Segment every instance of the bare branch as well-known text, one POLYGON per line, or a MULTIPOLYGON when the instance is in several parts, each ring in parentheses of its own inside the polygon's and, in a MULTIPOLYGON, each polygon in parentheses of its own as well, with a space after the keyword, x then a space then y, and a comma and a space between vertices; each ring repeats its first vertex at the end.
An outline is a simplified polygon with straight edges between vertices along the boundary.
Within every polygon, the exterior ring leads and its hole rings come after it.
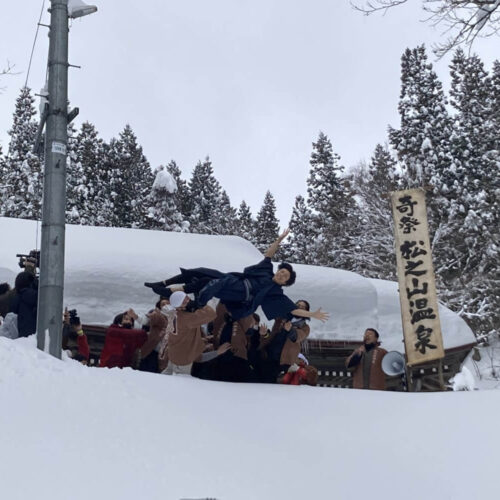
POLYGON ((0 76, 8 75, 12 75, 19 74, 17 71, 16 74, 13 70, 15 66, 14 64, 10 63, 11 62, 7 60, 7 66, 3 69, 0 72, 0 76))
MULTIPOLYGON (((453 33, 443 42, 439 43, 432 48, 439 59, 452 49, 462 44, 471 46, 478 37, 489 37, 500 33, 500 0, 422 0, 422 10, 431 15, 424 21, 430 23, 434 26, 441 25, 445 26, 443 33, 453 33)), ((360 0, 356 4, 350 2, 354 9, 367 15, 381 11, 385 14, 388 9, 407 3, 407 0, 365 0, 363 6, 359 5, 360 0)))
POLYGON ((375 0, 376 3, 369 1, 366 2, 366 7, 361 7, 352 2, 350 2, 353 8, 358 11, 366 15, 369 15, 376 12, 380 11, 384 11, 384 15, 390 7, 391 8, 402 4, 407 2, 409 0, 375 0))
MULTIPOLYGON (((7 64, 5 68, 1 70, 0 71, 0 77, 9 75, 10 76, 15 75, 20 73, 13 71, 15 66, 15 65, 11 63, 7 59, 7 64)), ((0 87, 0 95, 4 90, 5 92, 6 87, 0 87)))

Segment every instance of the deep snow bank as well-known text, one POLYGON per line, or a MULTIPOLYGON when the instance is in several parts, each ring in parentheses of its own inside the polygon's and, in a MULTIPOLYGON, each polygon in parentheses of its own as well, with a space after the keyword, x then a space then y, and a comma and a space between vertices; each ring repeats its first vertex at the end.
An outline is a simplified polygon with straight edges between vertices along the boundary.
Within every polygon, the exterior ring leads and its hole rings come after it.
MULTIPOLYGON (((213 267, 227 272, 238 271, 261 260, 263 255, 248 241, 234 236, 216 236, 129 229, 66 225, 65 301, 69 308, 77 308, 83 321, 89 323, 109 324, 114 316, 131 306, 139 312, 149 310, 157 299, 156 295, 142 285, 144 281, 157 281, 178 273, 180 267, 213 267)), ((297 265, 297 282, 285 291, 294 300, 301 298, 308 299, 313 308, 321 307, 331 313, 330 320, 323 324, 312 320, 311 338, 360 340, 366 327, 375 327, 380 331, 384 348, 403 350, 399 300, 396 283, 379 280, 368 280, 352 272, 314 266, 297 265)), ((0 233, 3 239, 0 248, 0 281, 12 281, 18 271, 16 253, 26 253, 36 245, 37 224, 33 221, 18 219, 0 218, 0 233)), ((445 347, 449 348, 474 342, 473 333, 463 320, 442 306, 440 310, 445 347)))
POLYGON ((61 362, 35 349, 34 338, 12 341, 0 337, 0 497, 10 500, 83 500, 90 497, 109 500, 171 500, 212 497, 222 500, 376 499, 437 500, 487 499, 496 497, 496 457, 500 444, 500 434, 495 431, 500 407, 500 392, 482 391, 467 393, 413 394, 304 387, 227 384, 135 372, 131 370, 86 368, 71 360, 61 362))

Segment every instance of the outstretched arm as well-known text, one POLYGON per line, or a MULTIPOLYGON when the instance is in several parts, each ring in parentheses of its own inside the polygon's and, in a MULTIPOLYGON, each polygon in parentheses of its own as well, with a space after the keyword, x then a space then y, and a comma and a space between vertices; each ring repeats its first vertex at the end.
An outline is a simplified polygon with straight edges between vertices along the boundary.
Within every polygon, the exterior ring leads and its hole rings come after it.
POLYGON ((286 237, 289 233, 289 229, 287 228, 278 238, 275 242, 273 242, 267 250, 264 257, 273 258, 279 247, 281 243, 286 237))
POLYGON ((323 322, 327 321, 329 318, 329 313, 323 312, 320 307, 318 310, 312 312, 301 309, 296 309, 292 311, 291 312, 292 315, 307 318, 312 318, 317 319, 323 322))

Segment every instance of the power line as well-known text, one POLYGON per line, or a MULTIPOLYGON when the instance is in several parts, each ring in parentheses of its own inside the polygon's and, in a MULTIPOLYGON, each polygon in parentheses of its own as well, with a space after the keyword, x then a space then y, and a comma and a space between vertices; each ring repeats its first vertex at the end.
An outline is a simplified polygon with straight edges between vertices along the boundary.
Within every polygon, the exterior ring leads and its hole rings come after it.
POLYGON ((38 22, 31 52, 29 62, 26 78, 24 87, 27 87, 32 61, 33 56, 36 44, 38 34, 42 17, 43 16, 45 0, 43 0, 40 14, 38 22))

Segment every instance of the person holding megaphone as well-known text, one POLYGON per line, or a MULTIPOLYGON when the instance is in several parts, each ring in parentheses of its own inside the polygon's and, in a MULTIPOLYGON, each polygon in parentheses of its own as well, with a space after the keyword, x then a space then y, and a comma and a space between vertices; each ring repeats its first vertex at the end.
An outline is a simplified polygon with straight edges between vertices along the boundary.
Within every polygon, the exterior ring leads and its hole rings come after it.
POLYGON ((364 331, 363 344, 354 351, 346 360, 346 367, 353 370, 353 388, 360 389, 385 390, 385 375, 382 369, 382 361, 387 352, 386 350, 380 347, 379 334, 374 328, 369 328, 364 331))

